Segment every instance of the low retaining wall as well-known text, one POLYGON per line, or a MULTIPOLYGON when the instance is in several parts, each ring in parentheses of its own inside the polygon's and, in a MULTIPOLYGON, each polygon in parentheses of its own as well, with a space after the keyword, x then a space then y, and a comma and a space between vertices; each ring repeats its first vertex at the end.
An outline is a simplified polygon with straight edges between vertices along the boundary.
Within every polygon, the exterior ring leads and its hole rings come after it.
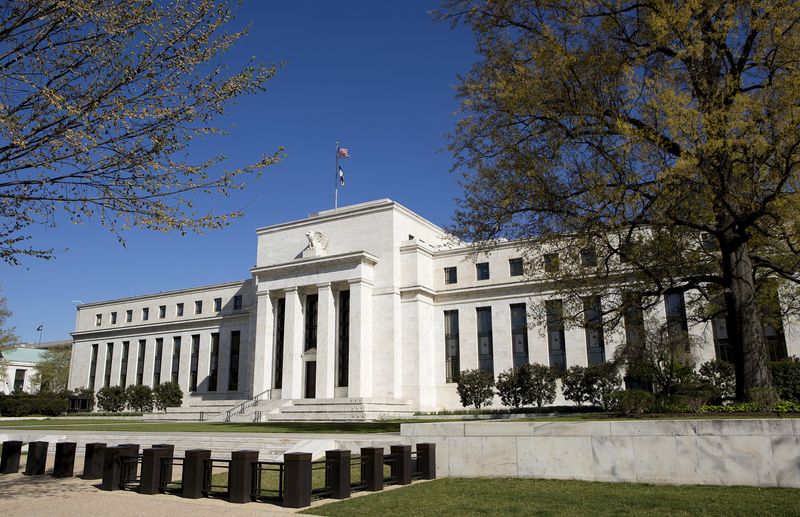
POLYGON ((800 487, 800 419, 706 419, 699 420, 607 421, 570 422, 479 422, 403 424, 401 434, 413 443, 435 442, 437 450, 437 475, 441 477, 512 477, 676 484, 698 484, 800 487))

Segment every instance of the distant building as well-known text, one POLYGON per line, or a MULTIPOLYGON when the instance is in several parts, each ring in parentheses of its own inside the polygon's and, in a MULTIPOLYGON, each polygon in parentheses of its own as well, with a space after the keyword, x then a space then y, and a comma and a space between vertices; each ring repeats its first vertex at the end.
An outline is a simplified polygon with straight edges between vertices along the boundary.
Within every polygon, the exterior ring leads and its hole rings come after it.
POLYGON ((23 347, 8 349, 0 349, 0 359, 6 360, 6 368, 5 377, 0 379, 0 392, 7 394, 17 391, 21 391, 29 393, 34 393, 38 392, 39 386, 32 383, 32 378, 36 372, 35 367, 40 361, 45 349, 38 349, 23 347))
MULTIPOLYGON (((560 299, 544 275, 525 275, 521 249, 513 242, 500 243, 489 255, 473 260, 468 247, 456 244, 444 230, 395 202, 387 199, 312 214, 308 218, 258 229, 256 262, 247 280, 80 305, 77 316, 69 388, 177 382, 188 395, 185 405, 214 401, 233 405, 254 397, 282 401, 277 413, 262 418, 319 418, 338 404, 362 413, 387 414, 400 407, 409 411, 460 408, 454 381, 457 371, 481 367, 497 374, 516 365, 535 362, 562 368, 605 361, 625 338, 625 332, 603 333, 601 324, 584 328, 563 328, 560 299), (528 316, 530 304, 543 304, 549 317, 546 325, 531 325, 528 316)), ((668 295, 655 316, 694 335, 704 344, 697 353, 704 362, 728 350, 723 327, 687 323, 683 294, 668 295)), ((781 356, 800 353, 796 322, 788 321, 770 336, 773 352, 781 356)))

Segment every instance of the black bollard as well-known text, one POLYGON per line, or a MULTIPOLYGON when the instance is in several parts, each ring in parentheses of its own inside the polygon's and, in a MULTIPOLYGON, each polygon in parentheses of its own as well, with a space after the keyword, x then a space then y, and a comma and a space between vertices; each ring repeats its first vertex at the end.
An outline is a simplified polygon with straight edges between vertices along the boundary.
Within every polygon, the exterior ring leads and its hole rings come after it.
POLYGON ((336 499, 344 499, 350 497, 351 474, 350 466, 351 458, 351 451, 347 449, 340 449, 326 451, 326 460, 330 475, 331 498, 336 499))
POLYGON ((22 442, 15 440, 3 442, 2 454, 0 457, 0 474, 18 473, 20 461, 22 442))
POLYGON ((53 474, 54 477, 72 477, 74 473, 74 466, 76 450, 76 442, 58 442, 56 445, 56 450, 53 474))
POLYGON ((436 466, 435 443, 419 443, 416 445, 418 466, 422 479, 431 480, 436 478, 436 466))
POLYGON ((383 448, 376 447, 361 448, 362 464, 362 479, 366 486, 365 491, 380 491, 384 489, 383 454, 383 448))
POLYGON ((391 474, 395 481, 397 485, 406 485, 411 484, 411 445, 392 445, 390 449, 393 459, 391 466, 391 474))
MULTIPOLYGON (((159 447, 143 449, 139 493, 144 494, 156 494, 160 492, 161 474, 161 459, 172 456, 167 448, 159 447)), ((171 479, 166 479, 166 481, 171 481, 171 479)))
POLYGON ((85 447, 84 467, 82 477, 84 479, 99 479, 103 477, 104 465, 104 455, 106 447, 106 443, 87 443, 85 447))
POLYGON ((205 460, 210 459, 211 454, 211 450, 196 449, 186 450, 183 464, 182 481, 182 497, 187 498, 195 499, 203 497, 203 490, 205 470, 205 460))
POLYGON ((229 501, 233 503, 246 503, 252 501, 251 491, 253 474, 253 464, 258 461, 259 451, 255 450, 232 451, 228 480, 229 501))
POLYGON ((28 452, 25 471, 24 472, 25 475, 44 475, 45 473, 48 446, 48 442, 38 441, 28 443, 28 452))
POLYGON ((284 456, 284 483, 283 506, 291 508, 300 508, 310 506, 310 502, 312 486, 312 474, 311 459, 312 455, 309 453, 286 453, 284 456))
POLYGON ((106 448, 103 456, 104 460, 104 466, 101 486, 101 490, 112 491, 120 489, 121 473, 121 458, 128 455, 128 448, 125 446, 114 446, 106 448))
MULTIPOLYGON (((174 452, 175 444, 155 444, 151 446, 154 448, 162 448, 168 451, 164 457, 170 458, 174 456, 174 452)), ((164 478, 167 482, 171 482, 173 478, 173 465, 170 461, 164 473, 164 478)))

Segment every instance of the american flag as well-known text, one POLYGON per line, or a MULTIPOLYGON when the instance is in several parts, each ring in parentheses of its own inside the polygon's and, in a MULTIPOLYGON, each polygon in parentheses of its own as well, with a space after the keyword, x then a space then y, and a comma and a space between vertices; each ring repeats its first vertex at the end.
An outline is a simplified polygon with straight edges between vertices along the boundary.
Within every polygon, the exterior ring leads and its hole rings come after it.
POLYGON ((338 157, 341 158, 349 158, 349 149, 347 148, 338 148, 338 157))

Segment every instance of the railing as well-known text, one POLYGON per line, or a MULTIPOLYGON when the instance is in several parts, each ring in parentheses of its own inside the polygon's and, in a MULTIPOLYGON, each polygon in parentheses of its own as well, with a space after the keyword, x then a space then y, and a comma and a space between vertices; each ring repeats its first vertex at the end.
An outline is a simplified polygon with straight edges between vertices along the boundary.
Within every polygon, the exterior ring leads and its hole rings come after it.
POLYGON ((261 422, 262 418, 262 412, 259 410, 258 410, 254 412, 254 417, 253 422, 261 422))
POLYGON ((411 476, 412 480, 418 480, 423 478, 422 474, 421 467, 419 459, 419 451, 411 451, 411 476))
POLYGON ((199 414, 199 420, 200 422, 204 422, 205 420, 204 412, 201 411, 199 414))
POLYGON ((252 500, 257 501, 265 501, 279 503, 283 503, 285 478, 284 473, 284 464, 277 462, 260 462, 252 462, 252 473, 251 496, 252 500))
POLYGON ((363 490, 367 487, 365 472, 365 459, 361 456, 351 456, 350 460, 351 482, 350 489, 351 493, 363 490), (352 476, 354 467, 358 467, 357 471, 359 474, 358 479, 352 476))
POLYGON ((204 461, 204 467, 203 486, 202 493, 204 497, 229 497, 230 493, 229 483, 230 481, 230 466, 231 460, 208 459, 204 461), (227 469, 225 484, 214 484, 214 470, 227 469))
POLYGON ((173 481, 172 478, 173 467, 178 466, 182 469, 184 464, 184 458, 174 457, 165 457, 160 459, 160 474, 159 491, 163 493, 179 493, 182 489, 182 481, 173 481))
POLYGON ((258 394, 226 411, 224 422, 230 422, 232 415, 239 414, 244 414, 246 408, 251 407, 258 406, 262 399, 269 399, 269 395, 272 389, 268 389, 258 394))
POLYGON ((119 458, 120 464, 120 487, 127 489, 133 488, 139 484, 140 480, 140 470, 139 466, 142 462, 142 455, 138 455, 136 456, 122 456, 119 458))
POLYGON ((327 460, 311 461, 312 478, 311 489, 311 497, 317 499, 326 498, 331 496, 333 492, 331 485, 331 465, 327 460), (320 481, 322 482, 322 486, 320 486, 320 481))
POLYGON ((384 456, 383 460, 384 470, 384 485, 391 485, 397 483, 397 478, 395 474, 395 465, 400 459, 394 454, 391 454, 384 456), (389 471, 388 476, 386 472, 386 467, 389 467, 389 471))

